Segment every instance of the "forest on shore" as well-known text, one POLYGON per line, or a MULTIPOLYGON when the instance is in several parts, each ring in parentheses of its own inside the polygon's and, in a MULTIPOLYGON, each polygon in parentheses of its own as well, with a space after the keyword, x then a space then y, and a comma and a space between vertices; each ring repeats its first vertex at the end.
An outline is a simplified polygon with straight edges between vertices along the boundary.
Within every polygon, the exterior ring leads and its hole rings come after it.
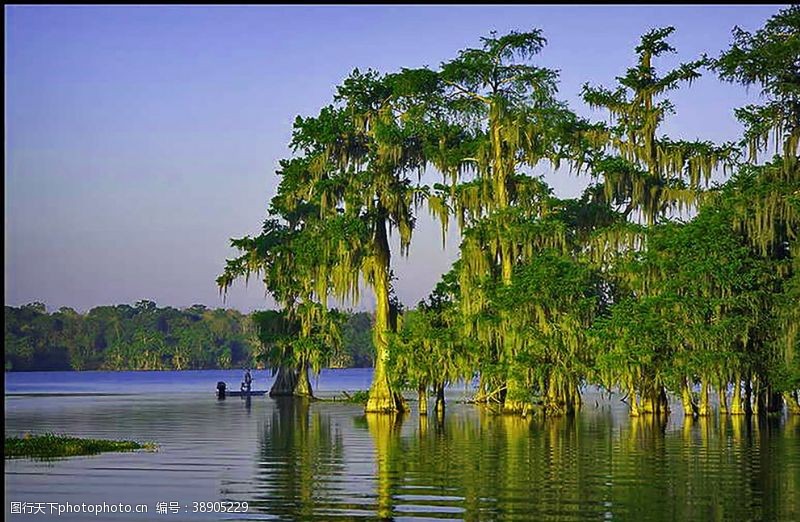
MULTIPOLYGON (((81 314, 66 306, 48 314, 43 303, 33 303, 17 307, 5 306, 4 314, 5 334, 5 371, 94 370, 177 370, 194 369, 263 368, 266 360, 259 324, 270 317, 270 311, 245 314, 233 309, 212 309, 200 304, 183 309, 159 307, 152 301, 142 300, 133 305, 99 306, 81 314)), ((370 333, 371 317, 367 312, 343 313, 342 343, 329 362, 331 367, 367 367, 373 364, 373 351, 370 333)))
POLYGON ((436 67, 408 68, 387 72, 354 69, 335 90, 334 98, 314 115, 296 117, 286 156, 277 172, 280 182, 260 234, 231 240, 238 252, 216 281, 223 291, 239 280, 259 275, 281 309, 270 320, 266 357, 281 369, 272 394, 312 396, 307 373, 324 368, 341 340, 341 319, 328 302, 356 302, 364 290, 373 292, 376 304, 373 332, 376 364, 366 412, 396 412, 409 409, 401 390, 417 390, 420 408, 427 408, 428 392, 436 393, 436 410, 444 410, 444 386, 460 379, 480 378, 475 403, 494 404, 508 414, 572 415, 581 405, 581 391, 587 383, 622 392, 633 416, 667 414, 670 395, 680 398, 686 415, 710 416, 715 390, 721 413, 744 414, 800 410, 800 160, 800 6, 781 9, 754 33, 733 27, 731 41, 665 70, 664 56, 678 52, 671 43, 674 27, 646 29, 611 85, 584 84, 580 97, 596 117, 582 118, 558 97, 558 72, 535 63, 548 42, 540 29, 487 35, 436 67), (742 132, 736 141, 721 143, 664 133, 664 122, 677 111, 669 96, 705 75, 755 91, 758 102, 734 110, 742 132), (420 211, 439 219, 443 233, 455 222, 460 234, 460 258, 416 309, 403 309, 393 290, 404 283, 392 273, 392 257, 408 253, 420 211), (578 198, 560 198, 544 179, 545 172, 588 179, 590 185, 578 198), (441 182, 430 185, 420 183, 426 174, 435 174, 441 182))

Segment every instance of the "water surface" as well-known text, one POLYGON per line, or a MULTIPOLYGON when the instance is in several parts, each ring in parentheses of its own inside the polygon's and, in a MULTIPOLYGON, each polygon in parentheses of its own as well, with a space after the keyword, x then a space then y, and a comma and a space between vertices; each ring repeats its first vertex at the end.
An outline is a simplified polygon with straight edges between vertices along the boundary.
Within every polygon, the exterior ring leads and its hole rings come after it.
MULTIPOLYGON (((471 405, 455 403, 466 394, 461 388, 450 390, 445 418, 420 417, 412 401, 412 413, 402 416, 364 415, 360 406, 334 402, 277 401, 266 398, 216 400, 212 391, 219 379, 238 389, 241 371, 200 371, 190 372, 53 372, 5 374, 6 435, 51 431, 84 437, 132 439, 159 443, 159 452, 111 453, 46 462, 10 459, 5 462, 6 518, 12 520, 324 520, 391 517, 400 520, 800 520, 800 419, 791 416, 760 423, 726 416, 692 421, 675 414, 665 422, 629 418, 618 397, 607 401, 589 391, 582 411, 573 419, 540 420, 501 416, 471 405), (62 515, 10 514, 10 502, 145 503, 149 514, 62 515), (247 501, 248 513, 193 513, 194 502, 247 501), (178 513, 156 514, 157 502, 179 505, 178 513)), ((371 370, 328 370, 317 381, 322 395, 368 387, 371 370)), ((254 372, 256 390, 268 387, 272 379, 267 372, 254 372)))

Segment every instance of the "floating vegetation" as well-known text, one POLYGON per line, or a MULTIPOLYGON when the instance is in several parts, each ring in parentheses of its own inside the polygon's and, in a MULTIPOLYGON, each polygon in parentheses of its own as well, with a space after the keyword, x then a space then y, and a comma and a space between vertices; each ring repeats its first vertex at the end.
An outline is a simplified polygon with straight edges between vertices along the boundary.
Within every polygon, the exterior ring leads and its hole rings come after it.
POLYGON ((346 391, 342 391, 342 397, 337 397, 336 401, 342 402, 362 404, 366 404, 369 398, 369 390, 357 390, 351 393, 346 391))
POLYGON ((156 443, 148 442, 142 443, 131 441, 92 439, 85 439, 50 433, 39 435, 26 434, 21 437, 5 437, 4 454, 5 458, 31 458, 44 460, 86 455, 92 455, 104 452, 122 452, 138 450, 157 451, 156 443))

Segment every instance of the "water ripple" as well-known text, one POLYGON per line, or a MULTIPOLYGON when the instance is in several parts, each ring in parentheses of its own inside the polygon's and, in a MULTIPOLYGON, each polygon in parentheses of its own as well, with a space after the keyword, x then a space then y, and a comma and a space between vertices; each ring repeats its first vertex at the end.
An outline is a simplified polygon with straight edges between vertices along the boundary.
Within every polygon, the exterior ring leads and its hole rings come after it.
MULTIPOLYGON (((158 442, 160 451, 110 454, 51 461, 10 460, 6 462, 6 494, 9 500, 33 502, 142 502, 154 512, 156 503, 175 501, 190 508, 195 501, 248 501, 248 513, 209 514, 181 513, 168 515, 164 520, 345 520, 389 517, 402 520, 800 520, 800 419, 790 417, 762 424, 726 417, 695 421, 671 418, 665 424, 648 419, 631 419, 613 403, 583 410, 575 419, 526 420, 494 415, 470 405, 450 404, 443 422, 413 413, 404 417, 365 416, 358 405, 258 399, 215 401, 212 394, 144 394, 135 388, 137 394, 114 396, 24 396, 6 400, 6 434, 53 431, 88 437, 119 438, 158 442)), ((146 520, 155 516, 115 515, 110 520, 146 520)), ((83 520, 83 515, 61 516, 58 520, 83 520)), ((88 387, 73 381, 72 388, 88 387)))

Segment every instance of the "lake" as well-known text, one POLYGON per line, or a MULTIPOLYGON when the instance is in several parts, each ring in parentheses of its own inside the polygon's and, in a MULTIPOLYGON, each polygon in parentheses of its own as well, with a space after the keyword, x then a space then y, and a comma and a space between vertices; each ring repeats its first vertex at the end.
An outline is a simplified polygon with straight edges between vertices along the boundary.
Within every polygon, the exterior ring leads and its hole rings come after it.
MULTIPOLYGON (((606 398, 589 389, 581 412, 574 418, 540 420, 497 415, 484 408, 456 402, 469 395, 463 387, 450 388, 445 418, 419 417, 415 401, 405 416, 363 415, 362 406, 337 402, 276 401, 265 397, 215 399, 216 381, 227 381, 229 389, 239 389, 242 371, 185 371, 181 372, 41 372, 5 374, 5 435, 53 431, 81 437, 126 439, 157 442, 158 452, 109 453, 44 462, 23 459, 5 460, 5 513, 8 520, 333 520, 391 518, 398 520, 800 520, 800 417, 790 416, 762 421, 717 416, 701 420, 684 420, 678 403, 665 423, 649 418, 631 419, 619 397, 606 398), (52 513, 67 503, 144 505, 149 513, 52 513), (43 503, 46 514, 11 514, 11 502, 43 503), (242 509, 247 502, 247 512, 212 513, 201 510, 242 509)), ((371 378, 370 369, 325 370, 314 384, 322 397, 344 390, 367 389, 371 378)), ((272 379, 268 372, 255 371, 254 389, 267 389, 272 379)))

